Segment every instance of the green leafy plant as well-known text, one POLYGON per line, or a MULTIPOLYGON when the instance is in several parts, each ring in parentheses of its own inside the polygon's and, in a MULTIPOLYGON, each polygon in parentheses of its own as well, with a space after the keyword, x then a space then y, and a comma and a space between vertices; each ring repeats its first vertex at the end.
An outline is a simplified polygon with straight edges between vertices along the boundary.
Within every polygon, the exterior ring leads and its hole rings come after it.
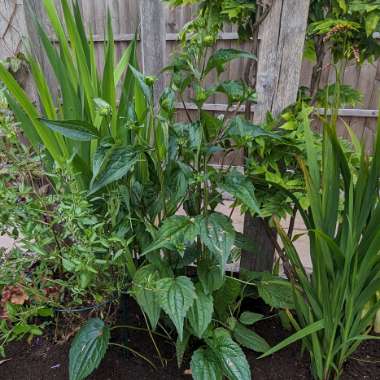
MULTIPOLYGON (((380 136, 378 132, 375 144, 373 158, 368 157, 362 150, 359 170, 357 174, 350 170, 349 164, 337 135, 334 120, 324 125, 322 163, 317 165, 315 141, 310 130, 306 107, 304 118, 307 149, 307 162, 301 162, 304 171, 307 193, 311 205, 306 212, 301 212, 305 223, 309 230, 310 249, 313 266, 313 273, 309 278, 302 265, 299 254, 277 222, 277 227, 283 241, 286 254, 292 264, 298 285, 294 286, 294 297, 297 314, 295 319, 290 316, 292 323, 310 354, 312 362, 313 375, 318 379, 340 378, 345 361, 357 348, 362 340, 371 338, 368 333, 379 306, 376 296, 379 285, 379 209, 380 136), (341 197, 344 209, 340 211, 341 197), (318 325, 317 331, 310 327, 318 325), (372 299, 376 300, 367 306, 372 299)), ((281 345, 267 352, 266 356, 276 351, 281 345)))
POLYGON ((70 359, 69 374, 70 380, 83 380, 89 376, 99 365, 105 354, 109 343, 110 335, 110 330, 101 319, 90 319, 75 337, 70 350, 69 361, 70 359))
POLYGON ((313 69, 310 92, 314 103, 318 89, 319 91, 321 77, 325 58, 327 53, 331 51, 334 64, 340 62, 344 64, 351 61, 361 64, 367 61, 374 62, 380 55, 380 46, 372 34, 379 30, 380 12, 380 6, 377 0, 335 0, 326 2, 325 0, 312 0, 310 6, 308 32, 305 51, 305 55, 316 63, 313 69))
POLYGON ((115 63, 115 50, 111 19, 109 14, 107 24, 105 50, 105 61, 103 70, 97 67, 93 37, 87 38, 78 4, 74 1, 71 8, 67 0, 62 0, 63 22, 59 18, 55 3, 51 0, 44 0, 44 7, 60 47, 58 51, 38 20, 34 20, 41 43, 51 66, 57 86, 57 91, 50 88, 39 63, 30 54, 27 58, 38 95, 40 107, 36 107, 15 79, 4 66, 0 64, 0 79, 8 88, 7 99, 26 136, 36 150, 43 146, 49 158, 58 167, 69 171, 75 179, 76 189, 98 191, 103 187, 122 178, 128 170, 120 168, 120 161, 136 160, 135 156, 140 152, 139 148, 129 148, 129 154, 122 148, 130 142, 131 136, 128 114, 130 110, 136 111, 141 122, 146 112, 144 96, 135 85, 132 66, 136 67, 136 40, 132 42, 123 54, 119 62, 115 63), (120 106, 117 102, 117 87, 121 83, 120 106))

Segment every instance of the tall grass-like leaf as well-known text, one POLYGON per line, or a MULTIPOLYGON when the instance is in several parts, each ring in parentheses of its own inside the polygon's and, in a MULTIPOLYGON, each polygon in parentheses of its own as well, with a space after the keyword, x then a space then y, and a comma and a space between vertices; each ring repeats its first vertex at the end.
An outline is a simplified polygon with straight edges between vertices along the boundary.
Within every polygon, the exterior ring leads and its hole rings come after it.
POLYGON ((108 102, 111 106, 112 112, 112 123, 111 127, 112 135, 115 139, 117 136, 117 122, 116 101, 116 97, 115 80, 114 82, 115 74, 114 70, 115 64, 115 48, 112 27, 112 21, 110 13, 108 13, 107 20, 107 33, 106 37, 107 41, 105 45, 105 63, 104 67, 102 89, 103 99, 108 102))
MULTIPOLYGON (((36 109, 29 99, 24 90, 20 86, 10 73, 6 70, 2 64, 0 64, 0 78, 5 84, 10 92, 20 105, 29 118, 31 123, 23 124, 22 123, 22 127, 27 128, 35 128, 41 140, 44 144, 51 155, 57 162, 62 162, 62 152, 53 133, 43 128, 38 120, 38 113, 36 109)), ((34 136, 34 131, 28 131, 29 136, 34 136)))
MULTIPOLYGON (((294 327, 300 331, 265 354, 266 356, 290 343, 295 337, 299 337, 310 352, 315 377, 322 380, 332 377, 339 378, 345 361, 357 349, 359 342, 358 337, 365 335, 378 306, 371 307, 364 312, 365 307, 375 296, 380 287, 380 234, 378 230, 380 219, 379 181, 380 177, 380 126, 377 134, 373 156, 369 158, 364 152, 364 148, 356 146, 356 150, 361 152, 360 164, 358 169, 353 170, 338 138, 336 128, 336 117, 332 117, 330 121, 324 125, 322 155, 322 166, 317 162, 314 138, 311 132, 307 109, 303 113, 307 155, 307 162, 300 162, 305 178, 307 194, 310 205, 308 212, 302 214, 309 229, 310 253, 313 265, 313 274, 309 277, 305 272, 299 254, 285 232, 275 220, 276 226, 284 245, 285 251, 294 269, 298 284, 293 293, 298 318, 291 320, 294 327), (318 321, 323 321, 323 328, 317 329, 318 325, 318 321)), ((357 139, 353 138, 353 144, 358 144, 357 139)))
POLYGON ((54 34, 52 42, 51 37, 37 18, 33 18, 41 45, 52 69, 53 83, 57 85, 57 89, 49 88, 52 84, 47 82, 39 62, 31 56, 28 57, 39 100, 39 107, 36 107, 16 81, 4 67, 0 67, 0 78, 9 90, 9 103, 21 124, 26 136, 35 148, 40 149, 43 144, 53 160, 58 164, 70 169, 77 180, 81 190, 89 190, 90 181, 93 176, 92 185, 97 184, 97 191, 120 178, 122 174, 127 175, 137 158, 133 158, 127 169, 111 171, 108 177, 102 172, 91 173, 99 141, 112 136, 114 140, 111 145, 121 141, 125 144, 133 143, 125 126, 128 115, 128 110, 132 109, 139 113, 139 121, 145 124, 146 108, 146 101, 142 94, 141 89, 137 87, 129 65, 138 66, 136 55, 136 40, 133 41, 123 54, 121 60, 116 65, 114 43, 111 18, 109 13, 107 20, 105 52, 105 64, 101 71, 97 65, 97 60, 92 32, 87 36, 78 1, 61 0, 60 6, 63 12, 63 20, 54 0, 43 0, 43 4, 54 34), (94 99, 102 99, 110 106, 112 111, 109 115, 98 108, 94 99), (116 86, 125 77, 121 92, 120 106, 118 106, 116 86), (112 112, 112 122, 108 117, 112 112))
POLYGON ((273 347, 260 356, 259 359, 267 357, 277 352, 291 344, 292 344, 299 340, 304 338, 309 335, 317 332, 323 329, 324 327, 324 322, 323 320, 314 323, 298 331, 289 337, 287 338, 277 345, 273 347))

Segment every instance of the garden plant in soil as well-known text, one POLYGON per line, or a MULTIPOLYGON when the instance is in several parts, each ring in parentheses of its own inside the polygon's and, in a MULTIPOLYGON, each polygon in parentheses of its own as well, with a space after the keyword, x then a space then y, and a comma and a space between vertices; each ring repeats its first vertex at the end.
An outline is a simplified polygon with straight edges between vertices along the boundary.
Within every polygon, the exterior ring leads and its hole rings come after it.
MULTIPOLYGON (((181 47, 169 63, 170 84, 160 96, 159 106, 153 103, 155 78, 139 73, 134 40, 116 64, 111 20, 108 16, 103 75, 99 75, 92 36, 88 42, 78 4, 61 1, 65 21, 61 22, 53 1, 43 0, 46 11, 61 48, 57 51, 36 19, 41 40, 59 85, 59 92, 52 95, 39 64, 30 55, 26 58, 39 94, 40 108, 35 107, 7 67, 0 66, 0 78, 6 86, 5 97, 30 145, 20 145, 12 131, 6 143, 14 148, 3 158, 1 223, 4 231, 18 238, 17 248, 3 255, 4 264, 0 275, 2 348, 9 341, 43 335, 53 328, 55 340, 68 340, 75 334, 69 354, 69 379, 86 379, 99 366, 110 345, 127 349, 155 368, 152 360, 117 332, 133 329, 126 321, 129 310, 125 295, 134 298, 141 311, 136 329, 150 337, 151 352, 164 368, 168 362, 162 350, 162 339, 174 344, 178 367, 186 365, 195 380, 226 378, 240 380, 255 378, 255 364, 247 350, 267 356, 299 340, 310 355, 313 376, 318 379, 339 378, 345 362, 362 340, 371 338, 370 331, 379 303, 375 297, 379 287, 379 210, 380 136, 370 157, 366 155, 353 133, 350 142, 342 142, 336 135, 336 106, 357 100, 359 95, 338 83, 318 93, 317 104, 331 108, 332 117, 324 116, 322 137, 311 131, 310 122, 316 116, 304 95, 278 119, 270 118, 260 127, 234 111, 257 100, 254 89, 245 80, 225 81, 220 77, 228 63, 235 59, 256 60, 253 53, 235 49, 214 49, 223 22, 245 20, 240 34, 248 33, 257 8, 250 2, 217 2, 204 2, 198 17, 183 30, 181 47), (232 218, 235 208, 255 216, 270 217, 283 241, 284 249, 278 248, 288 279, 278 277, 278 266, 270 273, 241 272, 239 277, 226 271, 227 264, 237 261, 241 248, 255 253, 255 247, 233 227, 232 218), (283 233, 278 219, 290 213, 300 212, 308 228, 314 273, 308 276, 295 249, 292 234, 283 233), (254 307, 260 297, 270 307, 280 311, 282 324, 297 331, 272 348, 256 329, 267 317, 254 307), (202 110, 206 100, 217 93, 226 96, 228 111, 218 116, 202 110), (186 121, 178 122, 175 106, 189 91, 197 108, 195 112, 185 109, 186 121), (242 150, 247 158, 245 173, 224 164, 230 152, 242 150), (226 192, 234 199, 229 216, 217 211, 226 192), (216 78, 212 86, 205 87, 210 74, 216 78), (221 158, 220 168, 213 165, 216 153, 221 158), (116 89, 118 82, 122 85, 119 102, 116 89), (19 160, 29 161, 20 171, 19 160), (116 313, 119 302, 123 312, 116 313)), ((311 29, 319 35, 335 36, 334 21, 328 28, 311 29)), ((359 15, 343 1, 336 7, 346 15, 359 15)), ((375 4, 367 13, 379 11, 375 4)))

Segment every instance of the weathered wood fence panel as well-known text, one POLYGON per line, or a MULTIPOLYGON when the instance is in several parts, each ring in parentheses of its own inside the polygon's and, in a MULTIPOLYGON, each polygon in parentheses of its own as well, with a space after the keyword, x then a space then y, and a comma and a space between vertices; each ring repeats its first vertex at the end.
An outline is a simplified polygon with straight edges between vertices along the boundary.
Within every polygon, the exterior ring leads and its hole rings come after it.
MULTIPOLYGON (((107 8, 111 11, 117 49, 119 56, 139 27, 139 0, 79 0, 80 5, 88 28, 92 30, 95 35, 96 46, 100 65, 103 60, 104 24, 107 8)), ((0 0, 0 60, 15 54, 21 49, 22 37, 27 35, 22 5, 32 0, 0 0)), ((377 110, 379 98, 380 78, 380 61, 373 64, 366 64, 359 68, 351 66, 346 69, 345 83, 350 84, 364 92, 364 99, 359 108, 365 110, 377 110)), ((167 41, 166 56, 166 61, 177 45, 176 40, 176 33, 194 16, 197 6, 187 7, 167 10, 166 21, 166 37, 167 41)), ((347 111, 343 112, 345 121, 366 141, 370 141, 376 126, 376 113, 373 117, 370 112, 359 112, 354 110, 347 116, 347 111)), ((227 25, 221 35, 217 47, 239 47, 236 30, 231 26, 227 25)), ((240 78, 244 62, 238 61, 232 63, 224 74, 223 79, 236 79, 240 78)), ((301 85, 309 85, 311 78, 312 63, 304 62, 302 70, 301 85)), ((323 69, 322 86, 333 79, 333 71, 327 58, 323 69)), ((209 99, 209 108, 222 109, 225 102, 223 95, 218 94, 209 99)), ((210 83, 216 78, 209 76, 210 83)), ((59 4, 61 0, 54 0, 59 4)), ((47 22, 43 23, 48 26, 47 22)))
POLYGON ((23 0, 0 0, 0 59, 6 59, 7 57, 16 55, 22 49, 22 36, 25 36, 26 32, 26 28, 23 10, 23 0))

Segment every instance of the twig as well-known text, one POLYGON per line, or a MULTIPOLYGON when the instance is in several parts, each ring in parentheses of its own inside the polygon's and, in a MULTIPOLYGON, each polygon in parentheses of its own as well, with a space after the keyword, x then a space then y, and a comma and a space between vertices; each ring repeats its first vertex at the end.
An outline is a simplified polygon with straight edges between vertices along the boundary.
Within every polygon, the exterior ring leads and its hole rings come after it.
POLYGON ((296 284, 295 275, 294 275, 292 267, 287 257, 284 252, 284 251, 280 246, 277 240, 272 234, 269 227, 265 221, 261 220, 266 233, 268 237, 271 241, 281 259, 283 263, 284 271, 287 277, 294 285, 296 284))
POLYGON ((110 346, 113 346, 125 349, 128 351, 132 352, 135 355, 139 357, 145 361, 149 364, 156 370, 157 370, 157 368, 153 362, 149 359, 135 350, 127 346, 121 344, 115 343, 109 343, 110 346))
POLYGON ((193 123, 193 121, 189 112, 186 106, 186 104, 183 98, 182 94, 180 94, 180 98, 186 114, 188 119, 190 123, 193 123))
POLYGON ((292 215, 290 219, 289 226, 287 234, 289 239, 291 239, 293 234, 295 223, 296 217, 298 210, 296 204, 293 209, 292 215))
POLYGON ((159 359, 161 363, 162 367, 165 367, 165 365, 160 351, 155 340, 151 331, 149 327, 149 325, 148 321, 144 312, 142 313, 146 324, 149 335, 152 341, 156 351, 159 357, 159 359))

